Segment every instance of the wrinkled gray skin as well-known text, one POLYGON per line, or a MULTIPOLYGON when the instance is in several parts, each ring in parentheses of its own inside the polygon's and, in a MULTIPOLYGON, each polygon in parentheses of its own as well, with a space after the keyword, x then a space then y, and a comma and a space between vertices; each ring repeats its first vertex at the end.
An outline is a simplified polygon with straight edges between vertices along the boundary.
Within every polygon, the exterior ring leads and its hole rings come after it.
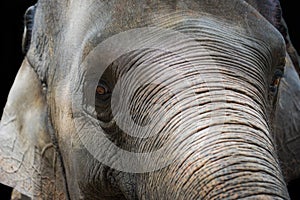
MULTIPOLYGON (((289 199, 287 184, 300 175, 300 80, 296 71, 297 57, 290 41, 272 23, 272 13, 265 13, 258 1, 220 0, 177 0, 109 0, 38 0, 30 47, 11 90, 1 120, 0 139, 0 181, 33 198, 40 199, 223 199, 289 199), (143 133, 125 132, 113 122, 114 116, 109 96, 95 95, 95 86, 89 91, 84 90, 84 85, 88 85, 89 64, 106 63, 110 60, 114 61, 98 79, 105 82, 105 87, 112 89, 123 74, 124 87, 121 94, 128 90, 134 93, 129 102, 132 119, 141 126, 149 124, 155 117, 152 104, 160 105, 169 118, 163 124, 158 119, 159 134, 147 138, 131 137, 143 133), (97 130, 103 133, 116 145, 130 152, 153 152, 168 143, 164 157, 175 151, 176 160, 162 168, 142 173, 135 173, 117 169, 98 160, 86 147, 84 141, 90 141, 92 145, 97 130), (134 29, 153 26, 178 32, 194 39, 191 43, 183 38, 175 39, 171 37, 164 38, 177 45, 172 53, 146 48, 129 52, 115 59, 114 46, 107 46, 106 56, 98 55, 97 45, 115 34, 134 29), (78 97, 83 90, 95 98, 96 115, 89 115, 78 97), (150 84, 137 87, 132 82, 140 77, 150 84), (172 56, 184 52, 189 61, 172 56), (159 74, 161 84, 153 83, 155 74, 159 74), (278 71, 284 72, 279 85, 278 71), (171 112, 171 107, 176 107, 177 112, 171 112), (131 69, 135 70, 135 75, 131 74, 131 69)), ((117 164, 123 157, 116 153, 108 159, 117 164)), ((122 40, 116 43, 120 48, 135 42, 122 40)), ((135 169, 148 168, 144 162, 135 169)), ((151 32, 145 34, 149 38, 156 38, 151 32)), ((147 164, 155 166, 155 161, 147 164)))

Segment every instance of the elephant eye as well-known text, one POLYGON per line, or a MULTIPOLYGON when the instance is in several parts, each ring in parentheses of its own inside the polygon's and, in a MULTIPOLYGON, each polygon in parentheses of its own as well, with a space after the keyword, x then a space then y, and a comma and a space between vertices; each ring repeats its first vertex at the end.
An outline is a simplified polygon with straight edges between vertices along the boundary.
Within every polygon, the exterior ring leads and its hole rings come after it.
POLYGON ((270 88, 271 92, 276 93, 279 85, 280 83, 280 81, 283 75, 283 72, 281 70, 277 70, 274 75, 272 81, 272 82, 270 86, 270 88))
POLYGON ((101 83, 99 83, 96 89, 96 93, 101 96, 106 95, 111 93, 109 89, 105 84, 101 83))
POLYGON ((102 95, 106 94, 107 92, 106 88, 105 88, 101 86, 97 86, 97 90, 96 88, 97 94, 102 95))

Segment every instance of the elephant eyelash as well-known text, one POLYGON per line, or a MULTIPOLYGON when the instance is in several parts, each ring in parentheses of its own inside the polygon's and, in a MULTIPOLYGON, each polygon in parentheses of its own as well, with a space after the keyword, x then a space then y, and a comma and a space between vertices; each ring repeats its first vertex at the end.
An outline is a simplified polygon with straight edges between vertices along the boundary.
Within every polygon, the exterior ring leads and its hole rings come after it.
POLYGON ((23 54, 26 54, 29 49, 31 41, 32 31, 34 22, 34 18, 36 9, 36 5, 32 5, 34 6, 30 6, 26 11, 24 15, 24 29, 22 41, 22 50, 23 54))

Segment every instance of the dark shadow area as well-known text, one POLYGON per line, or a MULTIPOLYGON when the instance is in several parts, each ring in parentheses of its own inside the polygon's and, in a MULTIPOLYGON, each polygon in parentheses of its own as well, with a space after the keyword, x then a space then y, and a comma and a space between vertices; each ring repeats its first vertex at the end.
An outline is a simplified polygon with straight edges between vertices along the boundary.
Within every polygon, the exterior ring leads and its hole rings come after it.
POLYGON ((10 187, 0 184, 0 193, 1 199, 5 200, 9 200, 10 198, 12 189, 10 187))
POLYGON ((299 17, 299 7, 296 1, 286 0, 282 0, 279 2, 281 2, 283 17, 284 17, 287 24, 291 40, 295 48, 296 48, 299 54, 300 51, 300 36, 299 17))
MULTIPOLYGON (((1 116, 10 89, 12 85, 23 58, 23 55, 21 49, 21 45, 23 29, 23 16, 27 8, 32 5, 35 4, 36 0, 14 0, 12 1, 5 1, 2 6, 1 19, 1 44, 2 42, 1 49, 1 68, 0 66, 1 90, 0 112, 1 116)), ((283 15, 286 21, 292 42, 296 49, 300 52, 300 46, 299 13, 298 8, 297 1, 287 0, 281 0, 281 4, 283 9, 283 15)), ((296 200, 300 199, 300 179, 297 179, 289 184, 288 187, 292 200, 296 200)), ((0 183, 0 194, 1 200, 6 200, 10 199, 11 188, 4 186, 0 183)))
POLYGON ((288 189, 290 194, 291 199, 294 200, 299 200, 300 198, 300 178, 299 178, 295 180, 294 180, 288 185, 288 189))

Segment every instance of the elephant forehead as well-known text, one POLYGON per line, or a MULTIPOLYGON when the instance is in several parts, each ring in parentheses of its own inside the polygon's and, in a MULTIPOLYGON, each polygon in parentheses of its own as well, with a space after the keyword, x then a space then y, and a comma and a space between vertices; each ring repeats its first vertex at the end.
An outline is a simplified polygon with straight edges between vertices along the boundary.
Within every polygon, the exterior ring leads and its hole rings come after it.
MULTIPOLYGON (((211 1, 190 1, 186 0, 174 1, 147 1, 129 0, 125 1, 121 0, 103 1, 86 0, 68 1, 52 1, 40 0, 35 19, 35 24, 32 42, 37 49, 29 52, 28 56, 32 63, 37 62, 34 66, 44 67, 61 68, 63 72, 68 72, 67 68, 73 64, 78 65, 89 52, 98 44, 108 38, 116 34, 136 28, 153 26, 162 28, 173 29, 175 25, 181 24, 190 19, 203 19, 202 22, 217 21, 217 29, 235 30, 227 32, 230 34, 235 31, 242 33, 244 37, 252 38, 263 41, 272 49, 284 46, 283 39, 278 31, 252 7, 243 1, 237 0, 211 1), (50 63, 49 58, 55 59, 55 62, 50 63)), ((208 26, 215 26, 216 24, 205 25, 208 26)))
POLYGON ((94 45, 116 34, 133 29, 144 27, 156 27, 169 29, 173 29, 179 26, 194 27, 198 28, 197 23, 203 25, 203 28, 208 27, 216 27, 216 29, 227 29, 228 34, 233 34, 235 31, 243 34, 244 36, 264 41, 272 47, 283 46, 283 41, 281 35, 259 12, 245 2, 237 0, 230 1, 226 0, 221 2, 217 1, 189 1, 185 0, 179 1, 165 1, 137 2, 133 0, 131 1, 116 1, 109 5, 105 4, 98 7, 94 7, 92 11, 83 9, 75 5, 72 12, 71 19, 77 19, 79 12, 82 16, 81 20, 69 20, 74 23, 67 32, 70 34, 74 34, 82 36, 83 41, 89 45, 81 43, 88 52, 94 45), (108 12, 103 12, 104 7, 108 12), (90 13, 102 13, 100 15, 90 13), (78 13, 75 9, 80 10, 78 13), (78 26, 78 23, 83 25, 78 26), (90 21, 85 19, 92 19, 90 21), (80 28, 85 27, 85 29, 80 28))

